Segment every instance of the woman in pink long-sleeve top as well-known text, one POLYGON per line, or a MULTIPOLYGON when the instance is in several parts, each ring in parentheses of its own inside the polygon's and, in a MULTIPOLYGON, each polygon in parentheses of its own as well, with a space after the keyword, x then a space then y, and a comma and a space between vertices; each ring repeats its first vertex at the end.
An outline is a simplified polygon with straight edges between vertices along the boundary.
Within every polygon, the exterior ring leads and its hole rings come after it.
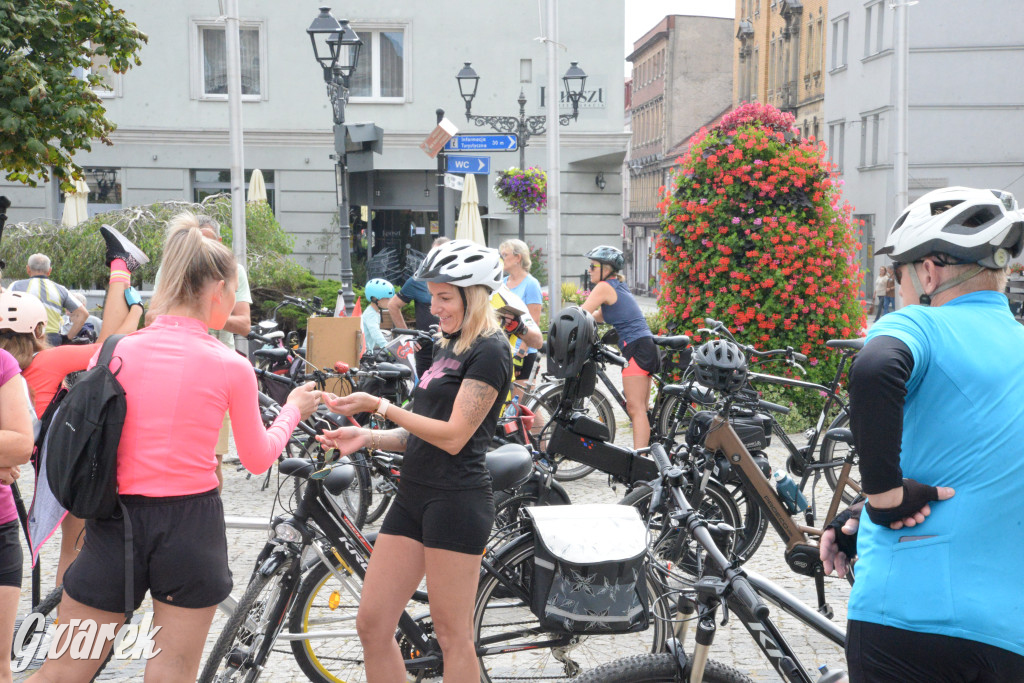
MULTIPOLYGON (((224 413, 229 411, 240 461, 256 474, 271 467, 299 420, 312 413, 320 397, 311 384, 293 391, 274 424, 265 430, 259 414, 256 381, 250 364, 206 333, 208 328, 221 329, 233 307, 237 276, 234 256, 225 246, 203 237, 193 215, 185 213, 171 221, 164 253, 163 276, 154 297, 154 307, 167 312, 152 325, 119 340, 110 365, 126 392, 127 414, 118 450, 118 486, 132 523, 134 548, 134 606, 136 610, 148 590, 154 603, 155 647, 161 652, 147 662, 146 677, 156 680, 196 680, 203 647, 217 604, 229 595, 231 585, 222 503, 217 488, 215 446, 224 413)), ((60 620, 74 625, 74 619, 91 620, 99 626, 122 623, 125 606, 124 527, 119 518, 87 521, 84 547, 67 572, 60 620)), ((111 644, 96 659, 73 659, 68 648, 59 659, 47 661, 32 681, 90 681, 111 644)), ((79 629, 69 628, 64 637, 73 638, 79 629)))

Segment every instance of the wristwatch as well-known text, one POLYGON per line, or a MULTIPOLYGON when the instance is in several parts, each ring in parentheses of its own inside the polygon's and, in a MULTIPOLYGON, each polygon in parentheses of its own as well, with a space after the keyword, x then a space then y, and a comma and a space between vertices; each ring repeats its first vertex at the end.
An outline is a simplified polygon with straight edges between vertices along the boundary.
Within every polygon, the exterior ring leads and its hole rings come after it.
POLYGON ((385 420, 386 413, 388 409, 391 405, 391 403, 387 398, 381 397, 375 410, 373 414, 385 420))

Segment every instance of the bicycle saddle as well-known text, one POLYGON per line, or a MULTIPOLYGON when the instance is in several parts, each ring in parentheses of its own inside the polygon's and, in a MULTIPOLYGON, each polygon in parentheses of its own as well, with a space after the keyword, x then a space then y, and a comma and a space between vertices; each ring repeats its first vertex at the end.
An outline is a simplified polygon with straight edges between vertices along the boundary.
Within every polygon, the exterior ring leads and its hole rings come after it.
POLYGON ((685 335, 678 335, 676 336, 653 336, 654 342, 657 346, 677 350, 685 348, 690 345, 690 338, 685 335))
POLYGON ((289 350, 284 348, 272 348, 268 349, 258 349, 253 352, 253 355, 257 357, 266 358, 273 361, 278 361, 285 360, 289 354, 289 350))
POLYGON ((855 338, 857 339, 835 340, 830 340, 826 341, 826 346, 830 348, 843 349, 862 350, 865 340, 864 338, 855 338))
POLYGON ((412 376, 412 369, 408 366, 391 363, 378 363, 373 369, 382 379, 408 378, 412 376))
POLYGON ((492 487, 494 491, 516 488, 528 480, 532 472, 533 462, 531 456, 525 447, 517 444, 507 444, 487 453, 485 457, 485 463, 492 480, 492 487))
POLYGON ((845 443, 852 446, 854 445, 852 431, 847 428, 834 428, 828 430, 824 438, 845 443))

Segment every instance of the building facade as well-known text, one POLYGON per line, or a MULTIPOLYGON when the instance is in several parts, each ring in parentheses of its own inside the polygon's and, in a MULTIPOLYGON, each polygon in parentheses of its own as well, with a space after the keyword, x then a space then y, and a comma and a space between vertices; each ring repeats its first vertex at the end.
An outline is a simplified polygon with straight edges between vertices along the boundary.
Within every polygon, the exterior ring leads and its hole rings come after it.
POLYGON ((756 101, 772 105, 795 116, 797 126, 804 137, 813 137, 820 140, 824 131, 824 109, 826 49, 828 40, 828 0, 737 0, 735 20, 734 104, 756 101))
MULTIPOLYGON (((373 156, 373 169, 351 169, 351 201, 356 230, 364 219, 371 219, 376 248, 428 248, 438 209, 436 163, 418 147, 435 125, 438 107, 466 134, 494 132, 468 123, 455 76, 464 62, 471 62, 481 78, 473 114, 517 116, 520 90, 527 96, 527 115, 544 115, 546 62, 537 13, 511 5, 449 0, 442 10, 416 0, 396 0, 386 3, 361 2, 335 10, 336 17, 349 19, 364 43, 346 109, 347 123, 370 121, 384 129, 383 154, 373 156)), ((92 211, 170 200, 194 200, 231 188, 224 22, 208 0, 176 0, 165 3, 124 0, 118 4, 150 39, 141 52, 142 65, 122 76, 111 74, 102 95, 110 119, 118 124, 111 147, 99 145, 75 158, 87 170, 92 211)), ((318 4, 253 0, 241 4, 242 89, 246 179, 250 169, 261 168, 267 181, 269 200, 279 221, 295 238, 295 259, 317 274, 337 277, 339 249, 331 105, 305 29, 318 14, 318 4)), ((622 129, 621 58, 606 46, 623 44, 622 22, 596 22, 584 32, 572 30, 574 18, 592 14, 620 16, 624 0, 560 1, 560 76, 574 60, 589 74, 578 120, 561 129, 563 273, 574 274, 586 268, 582 254, 595 244, 618 238, 621 228, 619 196, 621 166, 628 140, 622 129), (603 173, 605 188, 595 184, 596 174, 603 173)), ((497 171, 519 164, 517 153, 491 152, 490 175, 477 177, 488 242, 493 246, 518 233, 518 219, 490 189, 497 171)), ((52 183, 33 188, 0 183, 0 192, 12 198, 11 221, 61 218, 63 197, 52 183)), ((527 241, 548 250, 545 214, 527 216, 527 241)), ((527 166, 545 167, 545 136, 530 139, 526 152, 527 166)), ((446 233, 452 235, 459 193, 446 189, 446 233)))
POLYGON ((731 19, 698 16, 668 15, 634 44, 634 52, 626 58, 633 64, 630 116, 631 120, 629 205, 624 237, 631 255, 630 286, 639 292, 649 293, 656 285, 658 272, 655 243, 661 228, 659 205, 661 188, 668 184, 667 171, 674 158, 667 158, 669 151, 730 105, 732 89, 731 19))
MULTIPOLYGON (((1024 140, 1018 133, 1024 111, 1024 97, 1008 76, 1024 70, 1024 45, 1019 22, 1006 19, 1018 15, 1019 4, 1011 0, 994 0, 964 22, 963 4, 947 0, 929 0, 909 7, 908 122, 909 202, 933 189, 953 185, 1004 189, 1024 200, 1024 140)), ((894 168, 896 152, 896 66, 894 32, 895 11, 883 0, 830 0, 829 27, 832 36, 827 51, 826 143, 844 181, 844 196, 855 208, 855 215, 864 222, 863 259, 866 286, 870 288, 877 267, 887 263, 873 253, 883 245, 893 222, 904 207, 897 207, 894 168)))

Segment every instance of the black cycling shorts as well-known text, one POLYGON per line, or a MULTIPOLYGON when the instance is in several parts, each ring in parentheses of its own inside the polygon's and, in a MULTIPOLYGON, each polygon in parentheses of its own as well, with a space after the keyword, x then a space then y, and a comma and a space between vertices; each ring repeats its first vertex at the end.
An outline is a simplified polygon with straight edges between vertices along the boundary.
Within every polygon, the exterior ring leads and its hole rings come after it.
MULTIPOLYGON (((232 579, 228 563, 226 531, 222 501, 216 489, 202 494, 170 497, 121 496, 131 518, 134 546, 134 606, 137 610, 148 589, 154 600, 185 608, 207 608, 218 604, 230 594, 232 579)), ((65 574, 64 588, 72 598, 90 607, 110 612, 123 612, 125 608, 124 581, 124 525, 120 516, 112 519, 86 521, 85 545, 65 574)))
POLYGON ((529 353, 522 357, 520 365, 514 365, 514 378, 518 380, 521 379, 528 379, 532 371, 538 357, 539 353, 529 353))
POLYGON ((455 490, 439 489, 402 479, 396 496, 381 526, 380 533, 404 536, 421 543, 426 547, 476 555, 483 553, 492 528, 495 514, 492 492, 490 486, 471 489, 455 490))
POLYGON ((623 356, 628 360, 634 360, 637 366, 649 375, 653 375, 659 371, 661 365, 658 347, 654 344, 653 337, 645 336, 637 339, 624 346, 623 351, 623 356))
POLYGON ((0 586, 8 586, 20 588, 22 583, 23 569, 23 555, 20 537, 20 522, 16 519, 0 525, 0 586))
POLYGON ((949 636, 917 632, 868 622, 849 620, 847 626, 846 653, 851 683, 1019 683, 1024 680, 1024 656, 989 644, 949 636))

